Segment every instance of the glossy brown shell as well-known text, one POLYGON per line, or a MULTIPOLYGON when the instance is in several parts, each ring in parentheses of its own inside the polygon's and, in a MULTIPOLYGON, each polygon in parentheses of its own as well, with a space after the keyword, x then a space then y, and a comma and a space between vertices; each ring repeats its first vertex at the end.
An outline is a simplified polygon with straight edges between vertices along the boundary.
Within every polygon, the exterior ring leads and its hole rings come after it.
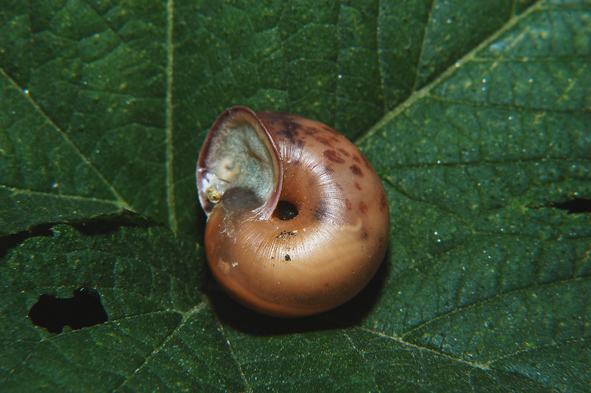
POLYGON ((273 183, 276 188, 263 200, 251 203, 236 203, 243 194, 248 198, 251 192, 238 191, 223 183, 235 196, 222 197, 219 203, 213 204, 207 199, 203 185, 199 189, 200 199, 205 210, 209 214, 205 236, 205 245, 208 262, 214 276, 224 290, 240 303, 259 312, 275 316, 288 317, 310 315, 331 309, 349 300, 365 286, 376 272, 385 254, 389 229, 389 207, 382 183, 368 161, 354 145, 338 132, 319 122, 295 115, 272 112, 255 112, 243 107, 234 107, 223 113, 214 125, 200 154, 197 173, 198 187, 208 173, 208 164, 214 160, 210 155, 217 130, 232 127, 234 123, 247 122, 262 137, 261 145, 271 148, 270 156, 279 161, 265 167, 267 172, 278 177, 273 183), (297 215, 290 220, 279 219, 277 201, 287 201, 297 208, 297 215))

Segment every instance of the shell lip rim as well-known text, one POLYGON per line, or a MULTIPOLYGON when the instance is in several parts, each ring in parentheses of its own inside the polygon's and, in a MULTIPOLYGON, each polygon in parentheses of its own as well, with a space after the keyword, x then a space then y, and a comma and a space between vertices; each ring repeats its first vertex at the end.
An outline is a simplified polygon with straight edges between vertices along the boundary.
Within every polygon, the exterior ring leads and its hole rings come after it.
POLYGON ((215 121, 211 127, 200 151, 197 163, 196 174, 197 188, 200 204, 208 218, 216 205, 210 202, 207 198, 204 191, 200 187, 201 182, 204 178, 207 171, 206 157, 208 152, 214 135, 219 128, 234 117, 241 114, 245 114, 259 125, 260 129, 264 132, 264 136, 272 151, 276 170, 276 186, 271 197, 260 206, 254 210, 254 214, 261 220, 269 220, 278 203, 282 188, 283 178, 283 166, 279 151, 264 121, 252 109, 242 106, 233 106, 225 110, 215 121))

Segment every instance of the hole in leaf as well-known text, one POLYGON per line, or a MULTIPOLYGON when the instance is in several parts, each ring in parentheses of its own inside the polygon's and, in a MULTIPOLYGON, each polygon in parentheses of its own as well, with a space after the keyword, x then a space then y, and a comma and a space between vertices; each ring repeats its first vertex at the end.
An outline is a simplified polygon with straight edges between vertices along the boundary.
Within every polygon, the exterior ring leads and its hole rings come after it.
POLYGON ((287 221, 292 219, 296 217, 299 213, 296 207, 291 203, 287 201, 280 200, 278 203, 273 215, 276 218, 283 221, 287 221))
POLYGON ((107 314, 102 305, 100 295, 95 289, 79 288, 73 292, 73 298, 57 298, 52 295, 44 294, 39 297, 37 302, 31 308, 28 315, 32 322, 37 326, 45 328, 51 333, 62 333, 63 327, 67 325, 74 330, 92 326, 106 322, 108 318, 107 314))
POLYGON ((51 229, 52 224, 45 224, 34 227, 28 230, 13 234, 0 237, 0 258, 4 257, 7 253, 9 249, 16 247, 21 244, 26 240, 30 238, 39 236, 44 237, 53 237, 54 233, 51 229))
POLYGON ((81 222, 70 223, 76 230, 85 235, 101 235, 111 233, 116 231, 123 227, 129 227, 146 228, 150 226, 158 225, 153 219, 133 212, 123 208, 120 213, 110 214, 98 216, 81 222))
POLYGON ((568 214, 591 213, 591 199, 576 198, 565 202, 552 204, 551 207, 556 208, 563 210, 566 210, 568 214))

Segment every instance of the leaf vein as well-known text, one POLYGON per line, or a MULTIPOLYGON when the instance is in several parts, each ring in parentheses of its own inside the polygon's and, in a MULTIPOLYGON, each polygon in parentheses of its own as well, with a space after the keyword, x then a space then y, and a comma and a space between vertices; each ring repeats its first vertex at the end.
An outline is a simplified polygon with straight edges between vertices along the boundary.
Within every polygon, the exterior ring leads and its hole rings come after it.
POLYGON ((222 334, 226 340, 231 356, 235 361, 237 367, 239 371, 247 392, 253 392, 253 390, 248 381, 245 374, 242 366, 238 360, 238 359, 235 353, 231 342, 230 341, 229 337, 228 337, 222 324, 220 322, 220 330, 222 334))
POLYGON ((166 140, 165 144, 166 148, 165 152, 166 160, 166 190, 169 226, 174 231, 178 231, 178 224, 176 214, 174 184, 174 175, 173 166, 174 162, 173 129, 173 83, 174 61, 173 29, 174 23, 173 17, 174 13, 173 4, 173 0, 167 0, 167 7, 166 48, 166 57, 167 61, 166 66, 166 111, 165 118, 166 140))
POLYGON ((474 308, 479 307, 496 300, 499 298, 508 296, 517 293, 522 293, 533 288, 542 288, 562 284, 567 282, 590 279, 591 276, 580 276, 578 277, 571 277, 550 282, 538 283, 514 289, 504 292, 497 293, 490 297, 476 301, 476 302, 456 307, 429 320, 423 322, 402 333, 401 338, 414 332, 449 316, 474 308))
MULTIPOLYGON (((35 111, 41 115, 47 122, 76 153, 85 164, 102 180, 119 202, 120 206, 124 207, 129 210, 132 210, 128 204, 112 185, 94 165, 78 148, 57 125, 53 121, 33 99, 30 94, 23 93, 31 106, 33 107, 35 111)), ((21 92, 25 91, 4 71, 5 70, 0 68, 0 72, 11 84, 14 88, 21 92)))

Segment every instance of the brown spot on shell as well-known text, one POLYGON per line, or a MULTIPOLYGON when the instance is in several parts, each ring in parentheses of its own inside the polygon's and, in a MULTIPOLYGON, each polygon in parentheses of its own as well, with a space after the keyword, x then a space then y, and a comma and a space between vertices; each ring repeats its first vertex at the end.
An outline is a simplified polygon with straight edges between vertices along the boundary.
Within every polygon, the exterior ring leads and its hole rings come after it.
POLYGON ((335 148, 333 144, 335 138, 331 139, 319 136, 316 136, 315 139, 317 141, 323 145, 328 146, 332 148, 335 148))
POLYGON ((256 112, 261 118, 264 124, 268 126, 277 127, 280 122, 284 127, 288 124, 290 129, 297 129, 299 126, 297 122, 297 117, 293 115, 281 112, 265 111, 256 112))
POLYGON ((347 212, 350 212, 352 209, 352 203, 348 200, 350 199, 345 199, 345 207, 347 212))
POLYGON ((323 154, 326 158, 332 162, 336 163, 341 164, 345 163, 345 161, 337 151, 333 150, 325 150, 323 154))
POLYGON ((362 187, 360 186, 358 182, 355 182, 355 188, 356 186, 357 190, 362 191, 362 187))
POLYGON ((327 126, 323 124, 322 124, 321 128, 325 131, 341 136, 341 134, 337 131, 332 128, 327 126))
POLYGON ((361 235, 361 239, 362 241, 366 241, 367 240, 369 236, 366 230, 364 229, 366 228, 362 228, 361 235))
POLYGON ((361 160, 358 155, 354 154, 352 158, 353 158, 353 160, 357 163, 361 163, 361 160))
POLYGON ((368 208, 367 204, 363 201, 362 200, 359 204, 359 208, 362 213, 365 214, 367 213, 368 208))
POLYGON ((281 126, 277 127, 278 131, 277 130, 276 135, 285 139, 293 144, 301 142, 300 133, 300 124, 296 122, 289 119, 282 119, 281 126))
POLYGON ((317 129, 319 128, 302 125, 300 124, 301 129, 305 135, 310 136, 315 136, 321 130, 317 129))
POLYGON ((294 140, 297 136, 297 131, 295 131, 289 128, 287 128, 277 132, 277 135, 282 137, 290 141, 294 141, 294 140))
POLYGON ((344 156, 348 157, 352 156, 351 155, 347 150, 342 148, 338 148, 338 151, 341 152, 344 156))
POLYGON ((357 176, 363 177, 364 175, 362 170, 357 165, 353 165, 349 167, 351 168, 350 169, 353 174, 357 176))

